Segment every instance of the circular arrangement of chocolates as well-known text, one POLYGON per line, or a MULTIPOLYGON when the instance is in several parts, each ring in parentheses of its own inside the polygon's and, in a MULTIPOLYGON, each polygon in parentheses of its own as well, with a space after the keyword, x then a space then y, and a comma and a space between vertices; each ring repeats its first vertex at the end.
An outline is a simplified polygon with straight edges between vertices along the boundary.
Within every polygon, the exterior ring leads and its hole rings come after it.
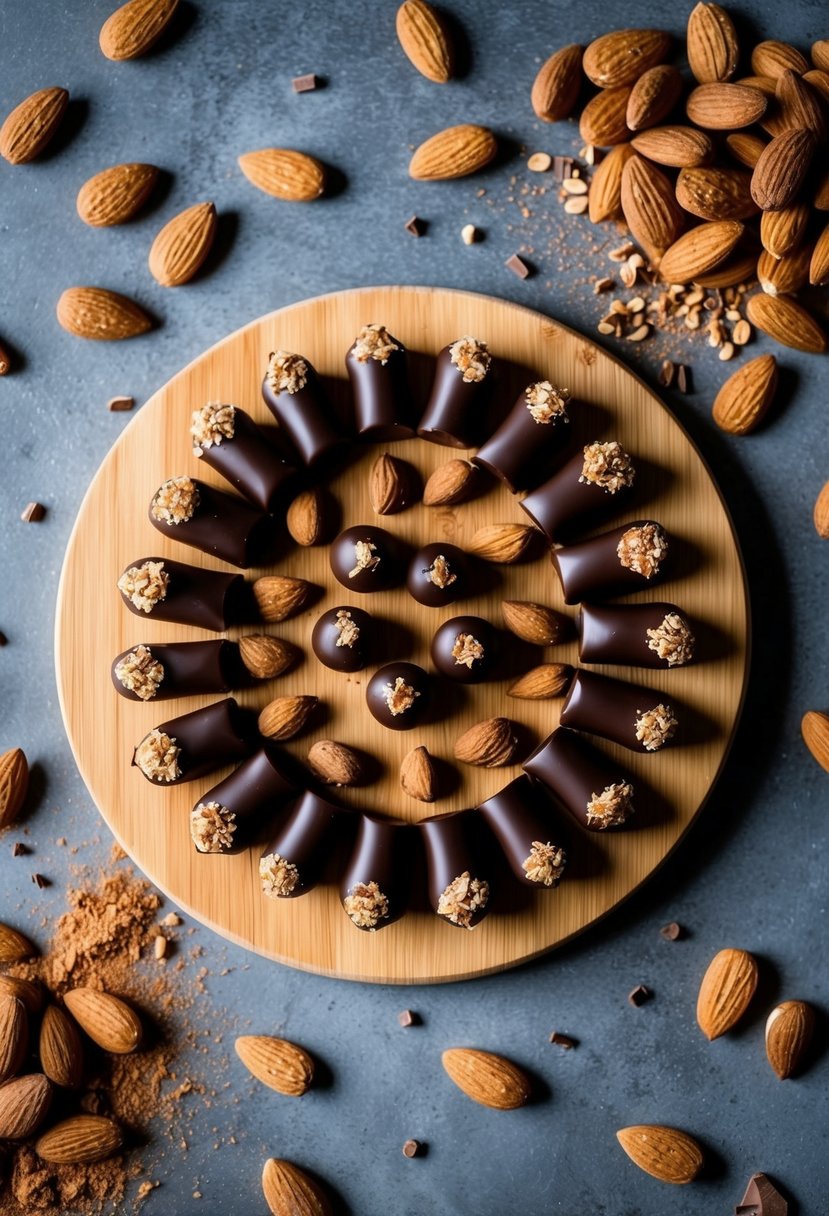
MULTIPOLYGON (((353 443, 414 439, 460 449, 478 447, 471 461, 479 478, 498 480, 519 499, 539 541, 546 544, 567 605, 577 605, 580 663, 670 669, 692 661, 695 641, 687 616, 671 602, 614 602, 663 579, 674 543, 656 520, 639 518, 585 539, 585 533, 624 508, 635 493, 635 462, 616 440, 599 435, 576 438, 579 404, 546 378, 527 385, 484 435, 498 392, 499 370, 485 342, 465 335, 439 351, 430 396, 418 422, 405 347, 383 324, 364 325, 344 358, 353 397, 352 427, 346 427, 328 400, 322 380, 304 355, 282 351, 271 353, 262 386, 263 399, 280 426, 275 436, 234 404, 207 403, 192 414, 193 453, 238 493, 223 492, 185 473, 170 477, 153 494, 147 513, 157 531, 242 569, 271 565, 284 541, 284 513, 295 494, 327 479, 353 443)), ((296 898, 337 873, 342 907, 356 928, 371 932, 397 921, 415 897, 409 886, 418 853, 426 863, 425 899, 436 915, 453 925, 473 929, 494 906, 509 907, 511 886, 552 891, 567 869, 563 815, 591 833, 634 824, 634 782, 625 770, 587 739, 591 735, 639 753, 656 752, 675 738, 680 718, 661 693, 584 668, 554 691, 564 697, 559 726, 524 758, 523 773, 474 808, 427 816, 414 826, 331 800, 317 775, 278 745, 291 730, 239 706, 232 696, 161 723, 137 743, 131 762, 152 785, 192 782, 233 763, 239 766, 195 800, 188 827, 199 854, 234 853, 264 844, 259 868, 263 894, 272 899, 296 898)), ((397 636, 352 599, 399 586, 430 611, 473 596, 485 562, 517 560, 527 543, 499 547, 491 536, 465 550, 442 540, 412 550, 380 525, 359 522, 342 530, 328 548, 331 574, 349 595, 343 604, 319 613, 308 638, 316 660, 345 679, 377 664, 365 685, 366 711, 386 729, 405 732, 452 710, 453 696, 475 696, 459 687, 499 678, 505 650, 535 642, 544 605, 512 604, 508 634, 481 616, 460 614, 436 621, 430 649, 432 672, 387 651, 397 636)), ((128 565, 117 582, 122 601, 134 615, 214 631, 280 622, 306 606, 315 589, 303 580, 269 575, 256 580, 150 555, 128 565)), ((253 633, 231 640, 135 644, 112 661, 111 676, 116 692, 131 700, 152 701, 245 688, 282 674, 296 658, 296 648, 268 634, 253 633)), ((465 732, 456 759, 489 767, 512 761, 516 740, 511 737, 507 762, 497 740, 509 720, 496 717, 465 732)), ((418 499, 400 461, 386 455, 374 511, 393 515, 418 499)), ((416 747, 430 780, 411 767, 403 788, 426 803, 442 796, 430 756, 416 747)))

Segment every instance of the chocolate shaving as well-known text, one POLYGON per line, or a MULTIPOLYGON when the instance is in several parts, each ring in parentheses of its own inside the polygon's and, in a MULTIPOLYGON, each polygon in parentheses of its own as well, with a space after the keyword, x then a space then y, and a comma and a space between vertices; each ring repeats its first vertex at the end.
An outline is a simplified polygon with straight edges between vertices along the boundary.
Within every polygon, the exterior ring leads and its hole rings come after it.
POLYGON ((407 1009, 402 1011, 398 1015, 398 1019, 399 1025, 403 1028, 407 1028, 413 1026, 420 1025, 421 1021, 420 1016, 416 1013, 407 1009))
POLYGON ((420 237, 426 232, 426 222, 416 215, 413 215, 404 225, 405 229, 414 237, 420 237))
POLYGON ((516 253, 510 256, 505 263, 505 267, 520 279, 525 280, 531 275, 531 267, 516 253))
POLYGON ((319 87, 319 82, 316 74, 305 74, 292 79, 292 87, 294 92, 299 93, 314 91, 319 87))
POLYGON ((38 502, 34 501, 27 504, 20 516, 22 522, 40 522, 44 517, 46 513, 46 509, 44 505, 38 502))
POLYGON ((568 1050, 578 1047, 578 1040, 570 1036, 553 1030, 549 1037, 549 1042, 568 1050))
POLYGON ((639 985, 629 993, 628 998, 629 1003, 634 1006, 639 1007, 651 999, 652 994, 646 986, 639 985))

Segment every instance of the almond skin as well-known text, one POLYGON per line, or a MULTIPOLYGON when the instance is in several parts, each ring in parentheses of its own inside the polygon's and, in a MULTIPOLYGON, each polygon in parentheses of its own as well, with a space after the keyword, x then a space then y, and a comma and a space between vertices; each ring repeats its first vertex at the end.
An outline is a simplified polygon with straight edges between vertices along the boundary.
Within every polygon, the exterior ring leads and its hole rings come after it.
POLYGON ((474 491, 475 484, 481 481, 479 470, 467 460, 453 459, 436 469, 427 480, 423 494, 423 505, 432 507, 447 505, 456 505, 466 500, 474 491))
POLYGON ((804 74, 802 80, 810 86, 813 92, 817 93, 825 104, 829 102, 829 73, 825 70, 814 69, 804 74))
POLYGON ((749 126, 759 120, 767 109, 767 98, 758 90, 741 85, 726 83, 701 84, 691 92, 686 103, 686 112, 689 119, 698 126, 711 130, 731 130, 749 126))
POLYGON ((739 435, 750 433, 761 423, 773 400, 778 380, 776 361, 772 355, 764 354, 743 365, 727 379, 721 387, 714 401, 713 416, 715 423, 726 432, 739 435))
POLYGON ((369 499, 373 510, 380 515, 396 514, 410 507, 417 498, 416 488, 418 480, 414 468, 408 462, 384 452, 377 459, 372 467, 369 477, 369 499))
POLYGON ((622 174, 621 201, 624 216, 633 237, 643 248, 652 262, 658 262, 668 248, 677 241, 685 225, 684 217, 675 197, 674 189, 666 175, 648 161, 635 154, 626 163, 622 174))
POLYGON ((127 222, 139 212, 151 194, 157 180, 159 171, 154 165, 140 163, 125 163, 110 167, 93 176, 82 186, 78 194, 76 204, 79 217, 87 224, 94 227, 109 227, 127 222))
POLYGON ((738 251, 711 270, 697 275, 694 281, 697 286, 709 288, 721 288, 738 285, 751 280, 755 276, 757 255, 754 250, 750 249, 746 251, 738 251))
POLYGON ((308 764, 320 780, 325 784, 348 787, 360 784, 364 777, 363 765, 357 752, 345 744, 334 740, 317 740, 308 752, 308 764))
POLYGON ((682 208, 694 216, 706 220, 744 220, 756 215, 758 208, 751 195, 751 175, 741 170, 712 167, 681 170, 676 183, 676 198, 682 208))
POLYGON ((8 1081, 0 1086, 0 1140, 21 1140, 27 1138, 38 1128, 45 1118, 51 1104, 53 1091, 49 1080, 41 1074, 30 1074, 8 1081))
POLYGON ((30 1015, 37 1015, 42 1009, 44 997, 42 988, 38 982, 7 975, 0 975, 0 996, 11 995, 20 1000, 30 1015))
POLYGON ((787 43, 774 40, 767 40, 756 45, 751 54, 751 67, 754 74, 760 76, 769 76, 775 79, 788 69, 801 74, 809 70, 809 63, 801 53, 787 43))
POLYGON ((284 576, 264 576, 254 581, 252 589, 262 621, 269 623, 278 623, 299 612, 307 601, 312 591, 312 584, 303 579, 297 579, 284 576))
POLYGON ((689 16, 686 33, 688 62, 694 76, 699 84, 728 81, 736 70, 739 58, 739 47, 736 32, 731 18, 723 8, 714 3, 698 3, 689 16))
POLYGON ((480 767, 500 767, 511 763, 517 744, 513 724, 508 718, 496 717, 477 723, 459 736, 455 743, 454 757, 461 762, 480 767))
POLYGON ((38 1139, 34 1147, 37 1154, 41 1159, 52 1164, 90 1164, 110 1158, 122 1148, 124 1139, 122 1130, 116 1122, 108 1117, 86 1114, 79 1114, 66 1119, 52 1127, 38 1139))
POLYGON ((589 44, 584 53, 582 66, 587 77, 595 84, 604 89, 631 84, 650 68, 665 60, 671 48, 672 39, 667 33, 657 30, 624 29, 604 35, 589 44))
POLYGON ((0 964, 13 963, 22 961, 37 955, 37 950, 25 936, 15 929, 0 922, 0 964))
POLYGON ((263 1165, 262 1186, 264 1197, 272 1216, 331 1216, 332 1212, 330 1201, 317 1182, 295 1165, 287 1161, 271 1158, 263 1165))
POLYGON ((559 49, 547 59, 537 73, 531 92, 531 105, 537 117, 545 122, 557 122, 569 117, 577 103, 583 81, 581 65, 584 48, 576 43, 559 49))
MULTIPOLYGON (((812 285, 824 286, 829 282, 829 225, 825 225, 813 249, 809 269, 809 280, 812 285)), ((3 823, 2 806, 2 794, 0 794, 0 827, 3 823)))
POLYGON ((806 203, 795 203, 779 211, 766 211, 762 213, 760 229, 761 242, 764 248, 776 259, 793 251, 800 243, 805 233, 811 212, 806 203))
POLYGON ((753 169, 756 164, 766 145, 766 141, 759 136, 748 132, 735 132, 726 136, 726 144, 731 154, 740 164, 753 169))
POLYGON ((313 201, 323 195, 325 184, 325 172, 322 163, 306 153, 290 149, 268 148, 241 155, 237 161, 243 173, 254 186, 273 197, 284 201, 303 202, 313 201))
POLYGON ((711 1041, 732 1029, 745 1013, 756 990, 758 979, 758 968, 755 959, 748 952, 738 949, 729 948, 722 950, 713 958, 702 980, 699 991, 696 1011, 698 1024, 707 1038, 711 1041))
POLYGON ((53 87, 40 90, 24 100, 9 114, 0 128, 0 154, 9 162, 14 165, 30 162, 43 151, 54 135, 60 123, 69 100, 69 93, 63 88, 53 87))
POLYGON ((621 196, 622 175, 625 165, 634 153, 631 143, 622 143, 613 147, 595 169, 590 184, 588 199, 588 212, 591 222, 595 223, 620 218, 622 213, 621 196))
POLYGON ((453 61, 452 48, 447 30, 440 15, 424 0, 405 0, 398 10, 396 17, 396 30, 398 39, 403 50, 410 62, 421 75, 436 83, 446 83, 452 76, 453 61))
POLYGON ((325 534, 325 499, 321 490, 315 487, 299 494, 291 503, 287 510, 286 525, 291 536, 301 546, 312 546, 323 541, 325 534))
POLYGON ((534 529, 526 525, 512 524, 495 524, 482 526, 474 534, 468 546, 469 551, 489 561, 504 564, 511 564, 518 561, 526 552, 534 538, 534 529))
POLYGON ((743 224, 736 221, 715 221, 701 224, 683 235, 667 250, 660 265, 660 272, 666 281, 672 283, 686 283, 696 280, 698 276, 715 267, 731 254, 744 231, 743 224))
POLYGON ((318 697, 309 695, 277 697, 265 706, 259 714, 258 727, 260 734, 267 738, 282 740, 292 738, 301 733, 318 704, 318 697))
POLYGON ((299 653, 296 647, 281 639, 267 635, 248 635, 240 638, 238 642, 240 656, 244 665, 253 677, 259 679, 272 679, 281 676, 295 663, 299 653))
POLYGON ((85 987, 67 990, 64 996, 64 1001, 70 1013, 89 1037, 105 1051, 115 1054, 127 1054, 137 1049, 142 1037, 142 1024, 136 1012, 121 999, 105 992, 85 987))
POLYGON ((638 131, 658 125, 671 111, 678 101, 682 91, 682 78, 677 69, 669 65, 657 65, 644 73, 635 82, 627 103, 626 122, 630 131, 638 131))
POLYGON ((138 304, 122 295, 103 288, 89 287, 74 287, 63 291, 57 305, 57 318, 63 329, 77 337, 94 340, 121 340, 142 334, 153 328, 151 319, 138 304))
POLYGON ((811 248, 807 245, 779 258, 775 258, 765 250, 761 253, 757 267, 757 279, 763 291, 771 295, 790 294, 798 291, 808 283, 811 248))
POLYGON ((73 1020, 59 1006, 49 1005, 45 1011, 41 1025, 39 1044, 39 1056, 43 1072, 52 1082, 60 1087, 74 1089, 80 1087, 83 1079, 83 1050, 80 1036, 73 1020))
POLYGON ((507 695, 515 698, 531 700, 547 699, 562 695, 567 690, 574 674, 573 668, 566 664, 549 663, 537 666, 524 674, 507 689, 507 695))
POLYGON ((517 1065, 500 1055, 469 1048, 446 1049, 442 1054, 442 1064, 449 1078, 472 1100, 491 1109, 510 1110, 519 1108, 528 1102, 531 1090, 529 1079, 517 1065))
POLYGON ((152 245, 149 256, 149 269, 160 286, 173 287, 189 282, 202 266, 210 251, 216 234, 217 220, 215 205, 211 202, 204 202, 190 207, 173 218, 159 232, 152 245))
POLYGON ((242 1062, 255 1078, 268 1087, 288 1096, 302 1096, 312 1085, 314 1070, 313 1060, 305 1050, 289 1041, 269 1036, 239 1036, 235 1042, 235 1049, 242 1062))
POLYGON ((781 1080, 789 1078, 799 1070, 812 1039, 815 1021, 814 1011, 807 1003, 799 1000, 784 1001, 769 1013, 765 1029, 765 1044, 767 1057, 772 1068, 781 1080))
POLYGON ((812 44, 811 51, 811 58, 815 68, 823 71, 829 73, 829 39, 819 40, 812 44))
MULTIPOLYGON (((829 539, 829 481, 824 485, 817 498, 813 511, 813 522, 818 535, 825 539, 829 539)), ((829 756, 829 750, 827 750, 827 756, 829 756)))
POLYGON ((485 167, 497 153, 497 141, 492 132, 484 127, 473 124, 461 124, 440 131, 421 144, 412 156, 409 166, 409 176, 415 180, 428 181, 446 180, 469 175, 485 167))
POLYGON ((550 608, 533 602, 502 601, 502 613, 504 622, 509 630, 523 640, 531 644, 544 646, 554 644, 560 640, 567 624, 568 618, 550 608))
POLYGON ((795 300, 786 296, 771 296, 765 293, 759 293, 749 298, 746 307, 747 317, 752 324, 782 345, 809 353, 823 353, 827 347, 826 336, 816 320, 795 300))
POLYGON ((688 1184, 696 1178, 703 1166, 703 1153, 697 1142, 686 1133, 673 1128, 656 1125, 638 1125, 621 1129, 616 1133, 618 1141, 627 1155, 640 1169, 663 1182, 675 1184, 688 1184))
POLYGON ((820 96, 804 78, 790 70, 786 70, 777 79, 775 91, 780 113, 781 125, 783 130, 803 128, 810 130, 819 142, 825 142, 827 137, 827 123, 823 103, 820 96))
POLYGON ((793 129, 776 136, 764 149, 754 168, 751 186, 752 197, 762 210, 782 210, 794 201, 804 182, 810 167, 815 150, 815 139, 811 132, 805 129, 793 129))
POLYGON ((622 143, 628 140, 630 134, 626 122, 627 108, 631 90, 628 85, 604 89, 590 100, 583 110, 579 120, 579 132, 583 142, 599 147, 607 147, 622 143))
POLYGON ((29 777, 29 766, 25 755, 21 748, 13 748, 0 755, 0 831, 16 821, 22 809, 28 789, 29 777))
POLYGON ((428 803, 435 801, 437 794, 437 776, 433 759, 424 745, 411 750, 403 759, 400 769, 400 784, 404 792, 416 800, 428 803))
POLYGON ((16 997, 8 994, 0 996, 0 1085, 16 1075, 19 1071, 26 1056, 28 1044, 28 1021, 27 1012, 23 1002, 16 997))
MULTIPOLYGON (((704 164, 711 156, 713 147, 711 139, 705 132, 689 127, 674 125, 650 129, 636 134, 631 141, 636 152, 647 159, 668 167, 689 168, 704 164)), ((591 197, 596 174, 591 183, 591 197)))
MULTIPOLYGON (((808 711, 803 717, 801 724, 802 737, 813 757, 824 770, 829 772, 829 715, 820 711, 808 711)), ((825 486, 816 505, 815 520, 819 535, 825 536, 821 528, 824 522, 824 513, 822 509, 818 520, 818 506, 826 507, 826 513, 829 514, 829 492, 825 486)))
POLYGON ((99 36, 100 49, 109 60, 119 61, 133 59, 146 53, 162 34, 172 18, 178 6, 178 0, 128 0, 128 2, 111 14, 102 27, 99 36))

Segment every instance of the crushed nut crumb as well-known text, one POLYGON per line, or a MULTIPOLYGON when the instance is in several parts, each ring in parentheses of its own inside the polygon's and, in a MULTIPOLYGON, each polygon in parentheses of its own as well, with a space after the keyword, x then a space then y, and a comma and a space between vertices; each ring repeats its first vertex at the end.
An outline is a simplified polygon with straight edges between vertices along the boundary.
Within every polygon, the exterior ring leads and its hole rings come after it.
POLYGON ((366 540, 354 542, 355 565, 349 572, 348 577, 353 578, 365 570, 374 571, 380 563, 381 559, 376 552, 377 546, 372 542, 366 540))
POLYGON ((157 604, 165 599, 169 584, 169 576, 164 569, 163 562, 147 561, 140 566, 129 567, 120 577, 117 585, 119 590, 138 610, 149 614, 157 604))
POLYGON ((656 751, 673 737, 678 726, 678 721, 671 706, 660 703, 648 711, 637 711, 638 715, 635 724, 635 731, 637 740, 642 743, 646 751, 656 751))
POLYGON ((277 395, 284 390, 293 396, 306 386, 308 375, 308 366, 305 360, 299 355, 280 350, 270 354, 266 377, 266 382, 269 388, 277 395))
POLYGON ((199 496, 196 484, 188 477, 176 477, 168 480, 158 489, 153 499, 151 508, 153 517, 166 524, 177 525, 190 520, 199 504, 199 496))
POLYGON ((449 348, 450 361, 462 375, 463 380, 468 383, 479 382, 483 381, 489 371, 491 363, 491 357, 486 343, 469 336, 465 336, 455 341, 449 348))
POLYGON ((391 682, 384 686, 383 697, 392 716, 397 716, 409 710, 414 705, 415 699, 421 695, 399 675, 392 686, 391 682))
POLYGON ((555 886, 561 880, 566 863, 566 856, 563 849, 548 842, 533 841, 530 854, 522 863, 522 867, 527 877, 531 881, 547 887, 555 886))
POLYGON ((132 692, 143 701, 148 701, 155 696, 164 677, 164 666, 153 656, 148 646, 138 645, 126 654, 115 667, 115 676, 126 690, 132 692))
POLYGON ((445 917, 454 924, 471 929, 474 918, 477 912, 486 906, 489 896, 489 884, 484 880, 471 877, 469 871, 465 871, 447 886, 441 895, 438 904, 438 914, 445 917))
POLYGON ((360 628, 353 619, 351 612, 343 609, 337 611, 336 618, 334 624, 338 634, 335 646, 340 647, 352 648, 358 641, 360 634, 360 628))
POLYGON ((570 394, 569 390, 554 387, 548 379, 534 383, 525 389, 526 406, 534 421, 539 424, 548 424, 559 419, 569 421, 566 411, 566 406, 570 399, 570 394))
POLYGON ((203 456, 203 450, 214 445, 220 445, 223 439, 233 439, 235 427, 235 406, 221 403, 209 403, 193 412, 190 432, 194 442, 193 452, 196 457, 203 456))
POLYGON ((342 901, 348 915, 357 927, 375 930, 380 920, 389 918, 389 900, 374 880, 367 883, 356 883, 342 901))
POLYGON ((617 546, 617 555, 622 566, 647 579, 654 577, 658 572, 668 552, 668 542, 666 534, 660 525, 648 522, 641 526, 627 529, 623 534, 617 546))
POLYGON ((368 324, 361 329, 352 348, 353 356, 360 362, 365 362, 370 358, 385 364, 393 353, 401 349, 382 324, 368 324))
POLYGON ((474 662, 482 660, 484 656, 484 647, 473 635, 466 633, 459 633, 455 641, 451 653, 457 665, 465 665, 471 670, 474 662))
POLYGON ((157 728, 155 728, 140 742, 134 753, 133 762, 148 779, 159 782, 171 782, 177 780, 181 774, 178 758, 182 749, 176 745, 176 740, 157 728))
POLYGON ((635 472, 631 459, 617 441, 591 443, 585 446, 583 469, 579 478, 580 482, 594 484, 612 494, 633 484, 635 472))
POLYGON ((659 658, 665 660, 669 667, 686 664, 693 658, 695 639, 686 621, 677 613, 668 613, 657 628, 647 630, 648 647, 657 654, 659 658))
POLYGON ((263 894, 271 898, 278 898, 290 896, 299 883, 299 872, 296 865, 288 861, 278 853, 271 853, 263 856, 259 863, 259 872, 263 894))
POLYGON ((452 571, 449 563, 444 555, 437 555, 429 568, 422 571, 427 576, 427 580, 440 589, 445 590, 457 581, 457 575, 452 571))
POLYGON ((634 787, 628 783, 613 783, 605 788, 600 794, 593 793, 586 807, 587 823, 603 829, 624 824, 629 814, 633 812, 632 800, 634 787))
POLYGON ((190 828, 192 839, 198 851, 204 853, 220 853, 228 851, 232 847, 234 834, 237 828, 236 814, 217 802, 212 801, 205 803, 199 803, 191 813, 190 828))

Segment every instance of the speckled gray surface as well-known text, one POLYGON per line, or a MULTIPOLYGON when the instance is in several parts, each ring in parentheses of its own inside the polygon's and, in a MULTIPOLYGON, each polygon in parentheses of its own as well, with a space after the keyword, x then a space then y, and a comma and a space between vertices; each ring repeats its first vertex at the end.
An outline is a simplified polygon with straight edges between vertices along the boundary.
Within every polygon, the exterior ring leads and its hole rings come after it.
MULTIPOLYGON (((811 529, 811 504, 829 472, 825 362, 784 352, 783 405, 761 433, 745 441, 725 439, 709 423, 710 400, 724 373, 713 352, 698 341, 689 351, 697 392, 669 402, 700 443, 724 490, 744 547, 756 612, 754 666, 744 720, 727 771, 689 839, 665 869, 603 926, 532 967, 474 983, 416 990, 359 986, 301 974, 254 958, 199 927, 187 943, 201 945, 209 972, 199 1008, 220 1011, 224 1038, 192 1065, 219 1077, 220 1096, 194 1117, 185 1154, 161 1136, 143 1152, 147 1175, 162 1182, 145 1211, 238 1214, 265 1211, 257 1181, 264 1156, 275 1154, 302 1162, 330 1181, 346 1212, 417 1216, 429 1213, 697 1216, 731 1211, 751 1171, 766 1169, 798 1199, 789 1210, 819 1216, 829 1211, 827 1064, 821 1055, 802 1079, 781 1084, 767 1066, 762 1045, 763 1018, 777 997, 800 997, 828 1006, 826 830, 829 780, 806 755, 797 730, 802 710, 827 704, 826 613, 829 554, 811 529), (473 1107, 442 1075, 439 1051, 457 1043, 501 1050, 535 1071, 544 1096, 513 1115, 473 1107), (762 991, 740 1030, 709 1046, 694 1024, 696 984, 710 956, 724 944, 744 945, 761 959, 762 991), (255 1088, 229 1050, 234 1031, 281 1031, 317 1052, 330 1071, 329 1084, 296 1103, 255 1088), (613 1139, 618 1126, 659 1121, 688 1128, 711 1149, 712 1167, 693 1188, 670 1190, 630 1166, 613 1139), (670 918, 689 926, 688 939, 669 945, 657 931, 670 918), (553 1027, 578 1036, 581 1046, 566 1053, 546 1042, 553 1027), (426 1158, 406 1161, 399 1148, 410 1135, 429 1144, 426 1158), (653 988, 654 1000, 637 1010, 625 998, 637 982, 653 988), (404 1006, 421 1011, 424 1025, 403 1031, 395 1017, 404 1006)), ((109 835, 82 787, 64 736, 55 693, 51 642, 56 589, 64 548, 86 484, 126 421, 104 405, 117 392, 143 400, 188 361, 238 325, 291 300, 348 286, 384 282, 448 284, 517 299, 594 333, 599 307, 584 280, 606 264, 583 260, 593 238, 585 221, 564 217, 553 197, 531 200, 528 218, 507 200, 511 172, 527 181, 519 148, 571 151, 578 147, 572 127, 539 128, 527 100, 539 58, 566 41, 586 41, 627 15, 590 0, 575 6, 544 0, 451 0, 471 49, 466 77, 441 89, 412 72, 394 40, 393 4, 199 0, 185 5, 172 37, 143 62, 111 65, 97 51, 97 33, 109 0, 5 0, 0 9, 0 111, 38 87, 60 82, 73 92, 71 135, 33 167, 0 167, 0 334, 19 350, 23 366, 0 384, 4 455, 0 485, 0 625, 10 642, 0 653, 0 746, 22 744, 36 765, 39 795, 26 823, 34 857, 11 860, 9 836, 0 849, 0 914, 43 938, 41 919, 61 912, 70 864, 108 865, 109 835), (146 270, 146 250, 163 219, 208 196, 222 215, 222 253, 197 283, 172 293, 156 286, 146 270), (147 159, 169 171, 168 189, 154 211, 121 230, 88 230, 73 213, 76 190, 93 171, 124 159, 147 159), (110 346, 77 341, 58 329, 53 308, 62 288, 82 281, 127 291, 164 321, 150 336, 110 346), (435 186, 406 180, 409 147, 441 126, 466 119, 490 123, 506 141, 507 161, 474 179, 435 186), (238 153, 272 143, 306 148, 343 173, 337 196, 308 207, 278 205, 252 189, 235 166, 238 153), (539 273, 522 284, 503 269, 503 259, 523 244, 539 273), (309 70, 327 78, 324 90, 296 97, 289 78, 309 70), (19 510, 34 497, 49 507, 40 525, 18 523, 19 510), (402 228, 412 211, 429 219, 428 236, 414 241, 402 228), (484 229, 486 240, 468 250, 458 232, 469 219, 484 229), (33 867, 55 882, 40 893, 29 882, 33 867), (74 857, 53 843, 61 835, 81 847, 74 857)), ((780 8, 757 2, 741 5, 743 27, 804 45, 826 34, 824 5, 799 2, 780 8)), ((634 15, 641 25, 666 21, 665 6, 642 0, 634 15)), ((655 347, 636 352, 639 369, 652 380, 659 359, 655 347)), ((679 34, 689 5, 674 6, 669 23, 679 34)))

